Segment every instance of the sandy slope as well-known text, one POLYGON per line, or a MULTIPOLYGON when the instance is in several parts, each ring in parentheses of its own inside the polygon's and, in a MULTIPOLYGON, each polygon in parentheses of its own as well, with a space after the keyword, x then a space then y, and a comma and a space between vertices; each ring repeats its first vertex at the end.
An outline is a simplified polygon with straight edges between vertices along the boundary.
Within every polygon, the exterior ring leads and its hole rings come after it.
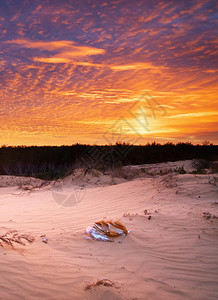
POLYGON ((0 189, 0 230, 2 234, 11 229, 15 229, 22 233, 28 233, 36 238, 32 245, 0 248, 0 289, 1 299, 109 299, 218 299, 218 219, 217 188, 211 180, 214 175, 183 175, 170 174, 163 176, 156 176, 149 178, 141 178, 111 186, 99 187, 88 187, 78 191, 68 179, 60 190, 52 186, 30 192, 22 191, 15 186, 0 189), (86 227, 103 218, 120 219, 131 232, 127 237, 117 238, 113 243, 93 241, 83 239, 86 227), (95 282, 100 279, 110 279, 114 286, 99 286, 86 290, 87 284, 95 282), (55 202, 67 196, 71 207, 62 207, 55 202), (47 234, 48 244, 42 242, 41 234, 47 234), (204 212, 209 212, 213 217, 208 219, 204 217, 204 212), (150 221, 144 213, 145 208, 151 216, 150 221))

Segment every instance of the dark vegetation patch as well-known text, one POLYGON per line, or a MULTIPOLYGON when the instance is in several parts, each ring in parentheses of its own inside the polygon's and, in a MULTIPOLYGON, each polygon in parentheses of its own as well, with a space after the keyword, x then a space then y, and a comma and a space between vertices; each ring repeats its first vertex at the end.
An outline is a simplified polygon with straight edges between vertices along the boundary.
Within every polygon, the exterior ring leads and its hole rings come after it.
MULTIPOLYGON (((172 161, 197 159, 196 166, 197 172, 202 172, 211 163, 216 171, 217 165, 211 162, 218 160, 218 145, 193 145, 190 143, 180 143, 176 144, 168 143, 163 145, 155 143, 139 146, 122 143, 118 143, 110 146, 92 146, 80 144, 76 144, 71 146, 19 146, 13 147, 2 146, 0 149, 0 175, 31 176, 48 180, 62 178, 77 168, 93 169, 97 169, 102 171, 113 170, 121 166, 130 165, 136 165, 158 163, 172 161)), ((182 169, 178 172, 184 173, 182 169)))

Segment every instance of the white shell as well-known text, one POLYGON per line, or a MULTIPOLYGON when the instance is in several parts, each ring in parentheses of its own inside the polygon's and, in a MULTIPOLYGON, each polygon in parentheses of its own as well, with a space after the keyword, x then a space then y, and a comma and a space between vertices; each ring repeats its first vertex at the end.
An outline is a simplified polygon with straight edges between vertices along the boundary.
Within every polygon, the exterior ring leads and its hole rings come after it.
POLYGON ((86 229, 86 234, 91 234, 93 228, 90 226, 89 225, 86 229))

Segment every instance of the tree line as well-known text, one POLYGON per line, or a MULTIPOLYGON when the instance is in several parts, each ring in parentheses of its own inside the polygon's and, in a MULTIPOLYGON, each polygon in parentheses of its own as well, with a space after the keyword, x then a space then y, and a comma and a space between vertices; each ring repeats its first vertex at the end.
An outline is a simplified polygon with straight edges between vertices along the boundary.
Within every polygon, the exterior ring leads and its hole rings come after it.
POLYGON ((2 146, 0 149, 0 175, 32 176, 45 179, 51 179, 60 178, 77 168, 84 168, 88 169, 93 168, 103 170, 103 171, 125 165, 136 165, 152 163, 157 163, 171 161, 195 159, 203 159, 209 161, 213 161, 218 160, 218 145, 207 144, 201 145, 194 145, 190 143, 182 143, 172 144, 174 143, 159 144, 154 142, 143 145, 134 145, 123 143, 118 143, 114 145, 104 145, 100 146, 94 145, 76 144, 69 146, 2 146))

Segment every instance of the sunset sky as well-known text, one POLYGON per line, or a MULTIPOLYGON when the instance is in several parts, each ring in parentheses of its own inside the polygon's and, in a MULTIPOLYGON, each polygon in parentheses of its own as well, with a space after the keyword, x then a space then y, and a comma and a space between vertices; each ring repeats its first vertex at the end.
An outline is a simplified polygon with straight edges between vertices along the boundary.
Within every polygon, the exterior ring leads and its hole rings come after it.
POLYGON ((68 145, 76 143, 103 144, 112 144, 118 141, 139 144, 155 141, 160 143, 173 142, 184 142, 201 143, 206 140, 218 145, 218 96, 217 68, 218 64, 217 46, 218 34, 218 2, 201 0, 191 1, 142 1, 114 0, 109 1, 79 0, 0 0, 0 145, 68 145))

